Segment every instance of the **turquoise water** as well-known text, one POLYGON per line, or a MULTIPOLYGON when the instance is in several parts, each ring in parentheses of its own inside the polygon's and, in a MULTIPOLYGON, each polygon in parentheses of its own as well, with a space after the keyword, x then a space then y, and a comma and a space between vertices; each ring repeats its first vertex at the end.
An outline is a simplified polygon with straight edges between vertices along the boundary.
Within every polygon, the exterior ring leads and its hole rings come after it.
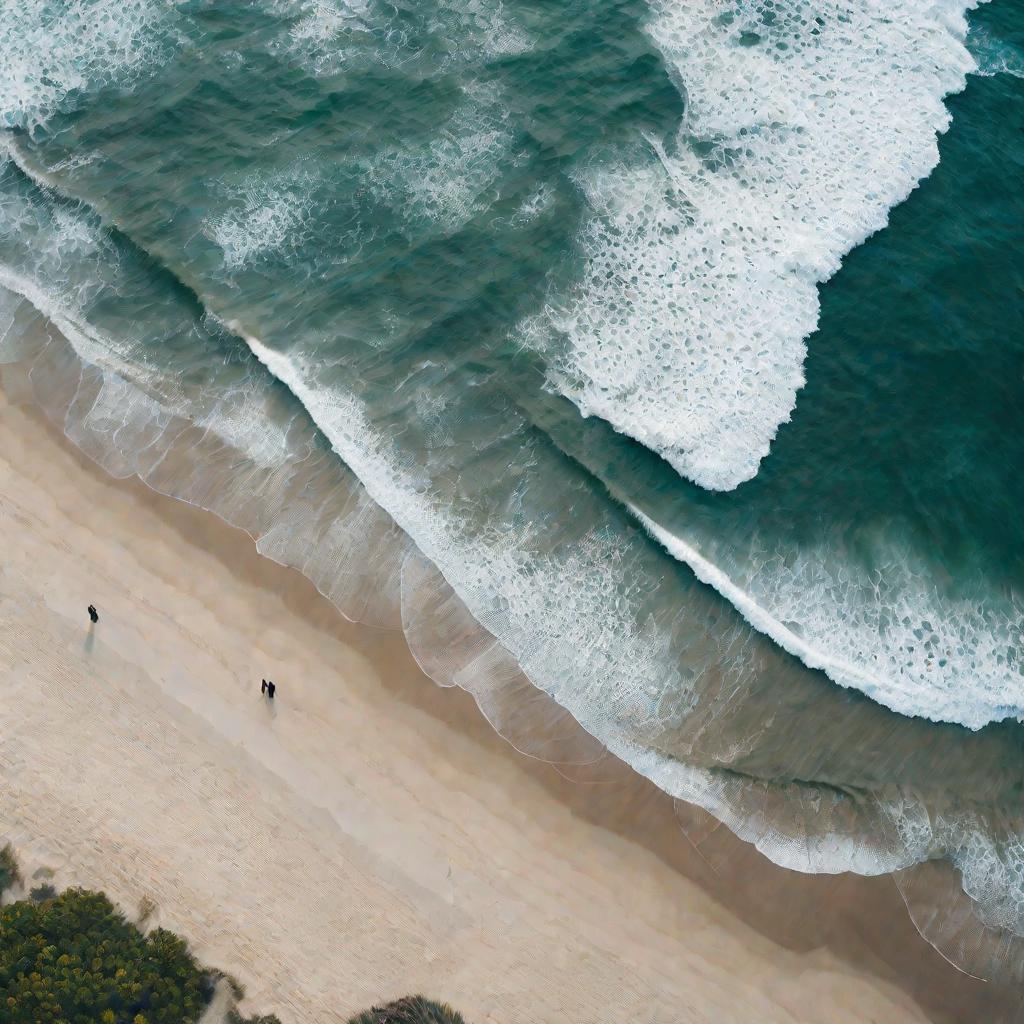
POLYGON ((705 807, 779 863, 802 870, 884 872, 945 856, 960 870, 973 913, 989 926, 1024 935, 1023 562, 1020 539, 1024 263, 1019 253, 1024 125, 1024 16, 999 0, 965 14, 966 3, 910 1, 886 18, 869 3, 402 3, 9 3, 0 6, 5 161, 0 172, 0 353, 34 361, 36 385, 75 440, 108 466, 220 510, 312 576, 354 617, 417 625, 417 643, 472 677, 507 657, 606 745, 674 795, 705 807), (416 604, 409 537, 501 648, 461 647, 416 604))

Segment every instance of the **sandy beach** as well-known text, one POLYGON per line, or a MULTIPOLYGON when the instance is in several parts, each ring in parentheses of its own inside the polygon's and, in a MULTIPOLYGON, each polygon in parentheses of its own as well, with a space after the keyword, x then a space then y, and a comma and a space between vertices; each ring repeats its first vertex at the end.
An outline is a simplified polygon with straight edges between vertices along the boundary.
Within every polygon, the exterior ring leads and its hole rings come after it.
POLYGON ((0 398, 0 841, 11 839, 28 867, 52 867, 60 881, 104 889, 128 909, 147 896, 158 905, 155 920, 185 936, 201 959, 235 974, 248 988, 247 1010, 278 1013, 285 1024, 334 1021, 390 997, 417 992, 453 1003, 472 1024, 680 1024, 684 1022, 1011 1021, 1015 1011, 1008 995, 958 973, 917 936, 891 880, 794 876, 736 848, 741 876, 724 877, 682 836, 669 799, 621 765, 597 785, 572 783, 550 766, 523 757, 493 733, 466 692, 439 689, 418 670, 401 635, 347 624, 301 575, 258 556, 250 539, 208 514, 100 472, 33 408, 0 398), (261 676, 279 684, 274 706, 260 695, 261 676), (90 630, 85 607, 98 606, 101 622, 90 630))

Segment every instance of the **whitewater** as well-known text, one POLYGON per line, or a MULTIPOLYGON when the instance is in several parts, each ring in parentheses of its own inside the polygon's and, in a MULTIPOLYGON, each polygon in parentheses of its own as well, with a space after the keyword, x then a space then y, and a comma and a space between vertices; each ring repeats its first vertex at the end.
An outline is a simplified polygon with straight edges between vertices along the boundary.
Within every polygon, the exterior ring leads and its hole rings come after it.
POLYGON ((805 340, 818 323, 817 286, 836 272, 845 253, 885 225, 888 213, 938 164, 937 135, 950 125, 943 98, 962 89, 974 62, 965 46, 968 3, 911 0, 891 19, 875 3, 654 4, 646 27, 687 103, 671 152, 651 139, 658 163, 610 160, 580 173, 593 215, 579 242, 589 258, 580 283, 556 308, 543 314, 569 343, 555 369, 559 387, 588 413, 635 437, 703 487, 729 490, 755 475, 781 423, 790 417, 804 379, 805 340))

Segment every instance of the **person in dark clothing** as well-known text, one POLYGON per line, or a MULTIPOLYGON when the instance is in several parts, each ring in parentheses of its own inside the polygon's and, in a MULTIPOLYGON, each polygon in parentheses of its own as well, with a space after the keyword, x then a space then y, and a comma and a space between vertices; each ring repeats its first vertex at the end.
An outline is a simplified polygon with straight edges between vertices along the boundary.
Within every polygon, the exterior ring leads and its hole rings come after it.
POLYGON ((97 610, 94 605, 90 604, 87 609, 91 622, 94 624, 98 622, 98 614, 97 610))
POLYGON ((267 683, 267 692, 270 699, 274 699, 276 689, 276 685, 271 681, 267 683))
POLYGON ((265 694, 268 688, 268 681, 264 678, 261 682, 261 692, 265 694))

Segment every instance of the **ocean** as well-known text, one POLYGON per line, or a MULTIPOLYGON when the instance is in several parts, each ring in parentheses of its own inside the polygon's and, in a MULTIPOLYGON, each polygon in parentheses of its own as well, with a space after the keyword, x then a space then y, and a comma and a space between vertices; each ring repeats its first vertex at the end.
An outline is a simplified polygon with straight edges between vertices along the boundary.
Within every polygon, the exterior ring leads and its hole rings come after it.
POLYGON ((777 863, 804 872, 896 873, 908 888, 921 865, 945 861, 950 882, 910 908, 923 934, 972 974, 1021 976, 1024 927, 1024 491, 1024 9, 1011 1, 715 0, 343 2, 339 0, 0 0, 0 353, 74 442, 109 470, 210 509, 251 533, 265 554, 302 570, 350 619, 403 628, 419 661, 439 683, 469 688, 495 727, 527 753, 563 764, 594 756, 560 744, 559 715, 571 715, 599 743, 679 799, 715 816, 777 863))

